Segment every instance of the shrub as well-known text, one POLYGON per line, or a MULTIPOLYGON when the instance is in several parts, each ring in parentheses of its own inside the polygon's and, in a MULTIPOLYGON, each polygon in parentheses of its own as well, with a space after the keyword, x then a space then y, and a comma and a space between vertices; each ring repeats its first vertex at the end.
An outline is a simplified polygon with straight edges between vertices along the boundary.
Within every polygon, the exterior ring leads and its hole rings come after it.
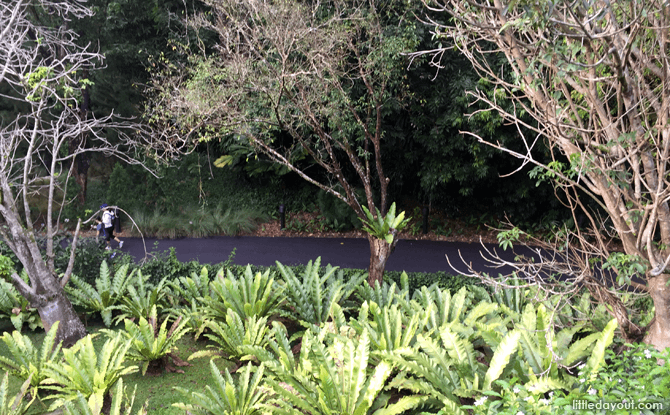
POLYGON ((133 283, 127 286, 127 296, 123 297, 120 305, 115 308, 119 311, 118 315, 114 318, 115 322, 121 321, 125 319, 130 319, 149 318, 153 309, 156 308, 160 310, 165 308, 168 299, 162 292, 166 282, 166 278, 164 278, 155 285, 149 282, 150 276, 144 276, 141 270, 138 270, 133 283))
POLYGON ((139 268, 143 275, 148 276, 148 282, 155 284, 164 279, 167 281, 173 281, 182 276, 189 275, 194 272, 200 272, 202 265, 197 261, 182 262, 177 259, 175 247, 171 247, 170 249, 165 251, 152 253, 150 259, 142 264, 139 268))
POLYGON ((49 363, 46 368, 47 378, 42 383, 45 388, 52 389, 55 393, 50 397, 55 399, 49 410, 53 410, 61 406, 66 402, 77 399, 80 393, 88 402, 91 408, 102 408, 106 400, 110 399, 108 392, 122 376, 136 372, 138 366, 125 366, 125 356, 130 345, 120 334, 112 338, 108 339, 97 353, 92 341, 93 335, 88 335, 76 343, 73 347, 63 350, 63 361, 49 363))
POLYGON ((106 203, 118 206, 128 211, 136 207, 138 202, 136 197, 137 193, 135 183, 128 172, 121 163, 117 162, 114 167, 109 179, 109 186, 107 190, 106 203))
POLYGON ((129 263, 119 267, 113 277, 106 261, 103 261, 100 267, 99 277, 95 281, 95 287, 82 280, 75 275, 71 276, 71 284, 66 285, 65 289, 73 304, 82 308, 88 313, 100 313, 106 327, 110 327, 112 320, 112 312, 119 308, 118 305, 126 295, 134 277, 135 271, 129 272, 129 263))
POLYGON ((210 333, 205 333, 205 337, 209 338, 214 344, 208 345, 208 349, 193 353, 187 360, 191 360, 197 358, 223 355, 226 359, 237 360, 247 355, 247 347, 255 348, 257 347, 264 348, 268 341, 267 337, 268 329, 268 317, 250 316, 243 319, 236 313, 232 309, 228 309, 225 322, 220 322, 215 320, 207 321, 206 326, 210 329, 210 333))
MULTIPOLYGON (((138 325, 130 320, 124 320, 126 331, 119 331, 131 343, 127 355, 128 360, 141 362, 141 372, 143 376, 151 368, 151 373, 162 372, 163 368, 170 372, 180 372, 169 363, 171 359, 177 367, 190 365, 182 361, 173 353, 176 348, 176 342, 189 331, 188 322, 180 317, 175 320, 168 330, 168 318, 159 326, 156 308, 154 304, 149 314, 148 318, 140 317, 138 325)), ((113 332, 105 331, 108 335, 113 337, 113 332)))
MULTIPOLYGON (((128 399, 122 377, 117 382, 112 398, 108 415, 130 415, 134 401, 136 388, 128 399)), ((96 401, 90 402, 85 399, 84 395, 78 393, 76 399, 64 403, 64 415, 100 415, 102 412, 102 408, 96 405, 96 401)), ((146 415, 147 413, 143 405, 137 412, 136 415, 146 415)))
POLYGON ((284 316, 290 319, 309 325, 313 324, 318 326, 326 322, 331 315, 334 306, 348 299, 365 278, 365 274, 358 274, 345 281, 343 272, 336 267, 326 266, 324 273, 320 276, 320 266, 321 260, 319 256, 314 262, 310 261, 298 278, 290 267, 286 267, 277 261, 277 265, 285 283, 286 302, 284 316))
POLYGON ((576 387, 548 393, 540 393, 528 389, 516 379, 497 382, 499 392, 491 394, 490 399, 480 401, 481 404, 473 408, 473 414, 491 414, 514 415, 519 413, 544 415, 582 412, 593 414, 626 414, 639 413, 647 415, 662 413, 670 407, 670 349, 660 352, 646 345, 627 345, 620 354, 607 350, 604 368, 600 369, 595 377, 590 374, 585 363, 574 369, 577 374, 576 387))
POLYGON ((269 269, 263 273, 257 272, 255 276, 248 265, 243 274, 237 277, 228 269, 226 278, 223 277, 223 268, 218 272, 216 277, 210 284, 210 294, 203 299, 206 314, 212 318, 222 320, 226 319, 227 311, 232 309, 236 313, 243 318, 254 316, 263 317, 270 316, 278 313, 280 304, 284 300, 283 287, 275 281, 269 269))
MULTIPOLYGON (((274 393, 264 407, 268 410, 279 406, 281 413, 340 414, 365 414, 372 408, 384 408, 383 413, 399 413, 422 404, 427 398, 416 396, 403 396, 391 403, 384 391, 387 379, 394 371, 394 365, 387 361, 370 362, 369 338, 366 330, 359 336, 353 338, 335 335, 331 337, 325 336, 325 332, 317 333, 307 330, 303 338, 299 359, 296 366, 284 365, 273 365, 274 376, 267 379, 267 383, 274 393)), ((285 361, 290 357, 279 355, 274 360, 285 361)))
MULTIPOLYGON (((336 231, 345 231, 355 228, 357 229, 361 227, 361 222, 354 210, 345 202, 327 192, 320 190, 317 194, 317 204, 322 215, 328 227, 336 231)), ((342 191, 342 187, 338 185, 337 187, 339 191, 342 191)), ((361 191, 356 192, 360 195, 361 191)))
MULTIPOLYGON (((0 316, 8 317, 17 331, 21 331, 26 323, 30 329, 34 331, 38 328, 42 328, 42 322, 36 309, 30 307, 29 303, 16 289, 12 284, 4 280, 0 279, 0 316)), ((23 271, 22 274, 27 281, 27 277, 23 271)))
POLYGON ((251 376, 253 365, 247 364, 235 382, 228 371, 221 372, 212 360, 209 365, 214 384, 205 386, 205 392, 190 391, 181 387, 174 388, 185 397, 187 402, 177 403, 172 405, 189 413, 205 415, 253 415, 261 413, 261 406, 267 398, 267 393, 263 389, 261 383, 264 372, 263 364, 255 369, 253 377, 251 376))
POLYGON ((55 322, 46 335, 39 349, 35 347, 29 337, 22 335, 18 330, 11 333, 7 332, 3 333, 2 339, 10 353, 11 357, 0 356, 0 368, 13 375, 23 380, 30 380, 30 384, 36 389, 42 381, 48 377, 47 365, 56 361, 60 352, 61 345, 55 343, 56 334, 59 322, 55 322))

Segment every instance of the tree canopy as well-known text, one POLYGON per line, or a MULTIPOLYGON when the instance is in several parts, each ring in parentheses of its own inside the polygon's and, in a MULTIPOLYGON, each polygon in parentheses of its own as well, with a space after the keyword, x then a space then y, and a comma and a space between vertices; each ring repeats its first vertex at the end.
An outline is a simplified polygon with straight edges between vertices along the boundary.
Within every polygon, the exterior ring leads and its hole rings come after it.
MULTIPOLYGON (((366 217, 365 206, 376 217, 377 208, 383 217, 389 207, 387 166, 382 162, 383 120, 390 110, 403 104, 407 92, 402 52, 414 50, 418 40, 411 6, 401 2, 334 1, 326 4, 289 1, 212 0, 207 2, 213 12, 190 17, 190 25, 200 31, 215 32, 219 40, 211 53, 204 45, 191 56, 190 65, 176 68, 173 72, 160 74, 154 80, 154 103, 151 109, 157 124, 180 135, 194 134, 206 140, 228 135, 234 135, 314 185, 346 202, 363 221, 366 217), (364 197, 360 200, 356 188, 361 188, 364 197)), ((371 271, 371 279, 379 279, 389 253, 376 252, 370 259, 380 265, 382 270, 371 271)))
MULTIPOLYGON (((654 300, 656 315, 646 334, 646 340, 658 347, 670 346, 670 293, 666 287, 670 277, 666 270, 670 262, 670 190, 667 171, 670 148, 670 102, 668 46, 669 11, 666 2, 628 0, 609 2, 596 0, 578 1, 477 1, 439 0, 425 3, 432 12, 448 13, 450 24, 431 19, 439 35, 446 38, 468 58, 483 77, 496 85, 492 96, 473 89, 472 95, 519 128, 526 150, 514 151, 493 141, 489 143, 540 169, 568 196, 571 207, 587 212, 595 242, 578 234, 580 247, 568 254, 580 258, 612 257, 614 253, 606 242, 608 232, 613 231, 622 242, 626 260, 613 266, 620 276, 616 285, 629 284, 648 291, 654 300), (544 139, 553 151, 554 161, 541 164, 529 151, 544 139), (591 196, 608 215, 603 220, 584 206, 576 190, 591 196), (645 284, 637 284, 625 270, 624 263, 640 263, 645 271, 645 284), (505 55, 512 71, 503 73, 492 63, 498 55, 505 55), (521 114, 532 116, 536 124, 525 122, 521 114), (504 107, 506 102, 512 102, 514 107, 504 107)), ((637 329, 613 306, 623 330, 633 337, 637 329)), ((586 260, 579 279, 597 277, 592 261, 586 260)), ((608 291, 602 286, 598 287, 600 294, 608 291)))

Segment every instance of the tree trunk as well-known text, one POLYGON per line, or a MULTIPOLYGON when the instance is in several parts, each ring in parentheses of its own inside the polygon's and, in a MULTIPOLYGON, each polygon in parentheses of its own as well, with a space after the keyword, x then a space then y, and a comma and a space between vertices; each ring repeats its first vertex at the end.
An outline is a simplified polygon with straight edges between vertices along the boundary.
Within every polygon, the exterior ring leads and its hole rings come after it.
POLYGON ((667 285, 670 280, 670 274, 662 274, 648 280, 649 291, 653 301, 655 309, 655 314, 654 318, 649 326, 644 342, 652 345, 659 350, 663 350, 667 347, 670 347, 670 287, 667 285))
POLYGON ((76 167, 74 176, 76 181, 80 188, 78 196, 78 201, 81 206, 84 206, 86 202, 87 186, 88 171, 89 165, 88 155, 85 153, 76 157, 75 162, 76 167))
POLYGON ((368 235, 371 256, 370 257, 368 282, 371 287, 374 287, 376 282, 377 282, 381 285, 387 260, 394 249, 397 242, 395 238, 393 244, 388 244, 385 240, 379 239, 371 235, 368 235))
POLYGON ((37 307, 40 316, 46 332, 48 332, 52 325, 57 321, 59 321, 58 331, 56 341, 63 341, 63 347, 70 347, 86 335, 86 330, 78 315, 76 313, 71 303, 65 294, 62 288, 56 294, 51 296, 47 301, 37 307))

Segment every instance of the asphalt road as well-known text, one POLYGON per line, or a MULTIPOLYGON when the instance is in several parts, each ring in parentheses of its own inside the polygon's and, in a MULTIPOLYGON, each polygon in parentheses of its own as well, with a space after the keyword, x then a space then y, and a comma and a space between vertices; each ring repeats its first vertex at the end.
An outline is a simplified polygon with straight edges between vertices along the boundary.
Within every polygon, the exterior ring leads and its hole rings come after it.
MULTIPOLYGON (((322 265, 329 264, 343 268, 367 269, 370 255, 367 239, 337 238, 252 237, 248 236, 236 237, 219 236, 206 238, 159 239, 146 239, 143 245, 141 238, 123 238, 124 244, 122 251, 130 253, 137 261, 145 257, 145 248, 150 252, 163 252, 174 246, 179 261, 197 260, 202 263, 215 264, 227 260, 231 252, 235 249, 234 263, 241 265, 274 265, 276 260, 285 265, 304 264, 320 256, 322 265)), ((397 245, 386 266, 386 270, 413 272, 428 272, 445 271, 451 273, 455 272, 450 267, 444 255, 448 255, 452 264, 461 269, 466 269, 458 254, 480 271, 491 271, 486 262, 480 255, 481 245, 473 243, 430 241, 400 240, 397 245)), ((514 254, 497 249, 500 253, 511 258, 514 254)))

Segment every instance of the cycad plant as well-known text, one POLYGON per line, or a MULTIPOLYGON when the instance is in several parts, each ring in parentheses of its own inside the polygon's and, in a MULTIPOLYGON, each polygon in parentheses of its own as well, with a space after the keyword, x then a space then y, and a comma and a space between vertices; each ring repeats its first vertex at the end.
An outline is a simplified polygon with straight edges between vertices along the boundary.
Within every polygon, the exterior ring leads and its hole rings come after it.
POLYGON ((120 335, 108 339, 97 353, 92 341, 93 335, 88 335, 76 343, 73 347, 63 350, 63 360, 58 362, 50 362, 47 366, 46 370, 48 377, 42 383, 45 388, 51 389, 55 392, 51 397, 55 400, 49 410, 53 410, 61 406, 66 402, 76 399, 79 394, 83 395, 91 408, 101 408, 110 398, 109 391, 122 376, 133 373, 138 370, 137 366, 125 366, 125 356, 131 344, 120 335))
MULTIPOLYGON (((303 339, 299 360, 296 366, 274 365, 273 376, 266 381, 274 393, 264 406, 267 411, 275 413, 292 414, 333 415, 352 414, 397 414, 420 405, 425 401, 425 397, 414 395, 404 396, 391 403, 389 394, 384 393, 389 376, 393 373, 393 364, 383 360, 374 365, 369 364, 369 337, 366 329, 358 336, 352 338, 336 335, 328 335, 325 330, 315 335, 311 330, 307 330, 303 339)), ((278 361, 286 358, 278 355, 278 361)))
POLYGON ((129 264, 125 264, 118 268, 116 272, 112 274, 106 261, 103 261, 100 266, 99 278, 95 279, 95 287, 76 276, 71 276, 71 284, 66 285, 66 290, 74 305, 81 307, 88 313, 94 313, 99 312, 106 327, 110 327, 112 323, 112 314, 114 310, 119 308, 118 305, 121 301, 126 296, 134 278, 135 271, 129 272, 129 264))
POLYGON ((399 288, 395 282, 390 283, 383 281, 380 286, 379 282, 375 282, 374 287, 369 285, 366 281, 356 287, 356 294, 361 303, 366 301, 370 302, 374 302, 381 307, 398 303, 399 302, 406 304, 410 301, 409 283, 407 274, 402 271, 399 288))
POLYGON ((498 326, 504 324, 498 312, 498 304, 484 301, 473 302, 473 295, 466 287, 462 287, 458 292, 452 295, 449 290, 440 288, 436 283, 428 287, 423 286, 415 292, 411 303, 412 313, 426 313, 426 331, 435 334, 437 339, 442 328, 449 326, 462 333, 467 329, 470 334, 474 334, 473 326, 479 324, 498 326))
POLYGON ((268 317, 251 316, 243 319, 230 308, 227 313, 225 322, 220 322, 216 320, 212 320, 206 323, 211 332, 205 333, 205 337, 209 338, 215 345, 209 345, 207 350, 202 350, 191 355, 188 360, 197 358, 222 355, 231 360, 237 360, 247 355, 245 347, 253 347, 264 348, 268 341, 268 317))
POLYGON ((518 360, 520 378, 530 390, 541 391, 562 387, 566 389, 572 386, 575 380, 565 369, 581 363, 587 363, 586 372, 595 374, 601 366, 604 360, 605 348, 611 343, 616 325, 616 319, 611 320, 602 332, 595 332, 575 340, 575 335, 582 330, 584 323, 580 323, 573 326, 564 328, 556 334, 551 315, 542 303, 536 307, 532 304, 527 304, 516 325, 517 329, 520 333, 520 347, 524 358, 518 360))
POLYGON ((12 375, 24 380, 30 379, 33 387, 37 388, 43 380, 48 377, 47 365, 58 361, 61 345, 55 343, 56 335, 59 323, 55 322, 46 335, 40 348, 35 347, 29 337, 22 335, 18 330, 11 333, 7 332, 3 333, 2 340, 5 344, 9 352, 9 356, 4 356, 0 355, 0 369, 4 370, 12 375))
POLYGON ((165 307, 167 299, 163 292, 167 279, 163 278, 158 284, 154 285, 149 282, 150 275, 144 276, 139 269, 133 284, 128 286, 127 295, 122 299, 122 303, 118 307, 119 313, 114 319, 115 323, 128 319, 138 319, 142 317, 148 319, 153 307, 160 311, 165 307))
POLYGON ((26 413, 36 397, 36 388, 31 388, 31 379, 30 377, 24 382, 16 396, 9 396, 9 373, 6 372, 0 385, 0 415, 22 415, 26 413), (31 397, 29 401, 24 400, 28 394, 28 392, 31 397))
POLYGON ((396 208, 395 203, 392 203, 387 212, 386 216, 383 216, 380 211, 376 208, 376 216, 371 213, 364 204, 361 206, 366 215, 366 219, 363 222, 363 230, 364 230, 373 236, 379 239, 384 240, 390 245, 397 241, 396 235, 405 228, 412 218, 405 218, 405 212, 403 211, 396 216, 396 208))
POLYGON ((279 312, 279 306, 284 298, 282 286, 276 282, 269 269, 263 273, 258 272, 254 275, 250 266, 247 266, 243 275, 237 277, 228 269, 225 278, 223 269, 219 270, 215 278, 210 285, 210 294, 204 300, 205 310, 209 317, 222 321, 226 319, 228 310, 232 310, 242 318, 254 316, 259 317, 269 317, 279 312))
MULTIPOLYGON (((126 337, 130 343, 130 347, 126 356, 128 360, 140 362, 142 376, 146 374, 147 370, 151 368, 151 373, 160 373, 164 369, 169 372, 184 372, 175 368, 172 363, 177 366, 186 366, 191 365, 181 360, 174 352, 178 341, 189 331, 188 322, 180 317, 176 319, 168 329, 168 318, 159 325, 156 308, 154 304, 147 320, 140 316, 139 325, 130 320, 125 320, 125 331, 120 331, 120 334, 126 337)), ((116 335, 108 330, 106 333, 111 336, 116 335)))
POLYGON ((446 326, 441 329, 439 341, 429 336, 417 335, 418 349, 403 349, 384 353, 384 358, 397 364, 398 368, 403 371, 401 375, 395 378, 391 384, 394 387, 429 396, 437 403, 438 408, 449 413, 466 414, 460 408, 460 398, 473 398, 483 391, 490 390, 492 382, 499 378, 508 364, 510 359, 517 350, 519 333, 513 330, 499 342, 499 347, 495 350, 488 366, 481 362, 482 353, 474 349, 472 342, 446 326))
POLYGON ((171 303, 172 308, 178 308, 182 306, 200 305, 204 298, 210 295, 210 280, 208 267, 203 266, 200 273, 192 272, 189 277, 180 276, 167 284, 170 289, 171 303))
POLYGON ((208 267, 203 266, 199 274, 193 271, 189 277, 179 277, 168 283, 169 291, 168 296, 170 307, 167 311, 172 316, 176 318, 180 317, 187 320, 190 328, 195 334, 196 340, 206 328, 207 314, 203 305, 205 298, 210 296, 210 280, 208 267))
POLYGON ((360 333, 365 330, 369 333, 372 349, 375 352, 387 351, 391 352, 398 349, 411 348, 415 346, 417 335, 422 332, 425 325, 426 313, 413 313, 409 316, 400 305, 396 304, 381 307, 374 302, 366 302, 362 305, 357 319, 351 319, 349 323, 354 328, 360 333))
POLYGON ((221 372, 211 359, 210 370, 214 381, 213 385, 207 385, 204 392, 191 391, 180 387, 175 387, 185 398, 185 402, 176 403, 172 405, 184 410, 187 414, 214 415, 253 415, 265 413, 262 409, 262 405, 266 399, 268 393, 261 388, 265 368, 262 364, 254 369, 254 365, 247 364, 235 381, 228 371, 221 372))
POLYGON ((335 304, 343 305, 344 300, 349 299, 355 290, 365 279, 365 274, 361 273, 353 276, 345 283, 343 272, 336 267, 328 265, 322 275, 319 274, 321 261, 319 256, 314 262, 309 261, 304 271, 298 278, 291 269, 276 262, 285 283, 285 293, 286 297, 285 310, 282 314, 287 318, 300 322, 305 325, 321 325, 327 321, 331 315, 335 304))
MULTIPOLYGON (((117 382, 113 393, 109 410, 107 415, 131 415, 131 413, 135 397, 135 389, 130 397, 127 396, 125 388, 123 384, 123 380, 121 377, 117 382)), ((101 415, 103 408, 96 406, 97 401, 89 402, 81 393, 77 393, 77 398, 71 401, 65 402, 63 409, 64 415, 101 415)), ((146 415, 146 408, 143 406, 137 410, 136 415, 146 415)))

